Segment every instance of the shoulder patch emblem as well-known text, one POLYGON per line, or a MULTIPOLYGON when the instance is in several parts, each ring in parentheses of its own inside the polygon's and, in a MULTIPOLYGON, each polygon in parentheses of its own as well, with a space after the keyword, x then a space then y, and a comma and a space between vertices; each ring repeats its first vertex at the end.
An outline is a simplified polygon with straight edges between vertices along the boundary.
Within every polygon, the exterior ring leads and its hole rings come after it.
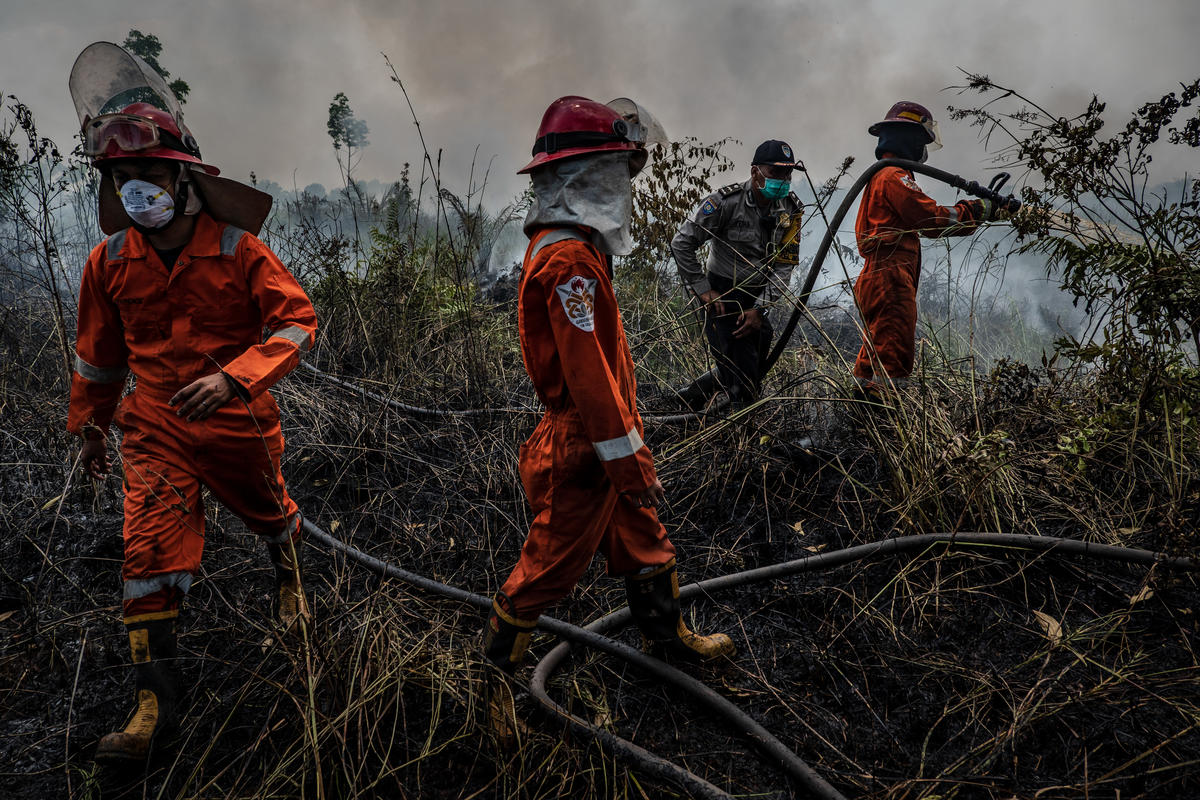
POLYGON ((702 205, 699 212, 704 215, 709 215, 713 213, 717 210, 717 206, 713 199, 709 198, 702 205))
POLYGON ((556 291, 569 321, 576 327, 585 332, 591 333, 595 328, 594 319, 595 291, 597 280, 575 275, 566 283, 556 287, 556 291))
POLYGON ((914 191, 920 192, 921 190, 912 177, 903 174, 900 179, 902 184, 908 188, 914 191))

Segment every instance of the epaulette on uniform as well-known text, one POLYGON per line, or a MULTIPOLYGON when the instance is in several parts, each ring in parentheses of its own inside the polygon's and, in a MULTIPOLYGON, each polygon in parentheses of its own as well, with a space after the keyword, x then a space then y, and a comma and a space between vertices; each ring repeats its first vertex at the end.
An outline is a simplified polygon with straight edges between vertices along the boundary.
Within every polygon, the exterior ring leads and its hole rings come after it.
POLYGON ((720 188, 718 191, 722 198, 731 196, 743 190, 743 183, 735 183, 720 188))

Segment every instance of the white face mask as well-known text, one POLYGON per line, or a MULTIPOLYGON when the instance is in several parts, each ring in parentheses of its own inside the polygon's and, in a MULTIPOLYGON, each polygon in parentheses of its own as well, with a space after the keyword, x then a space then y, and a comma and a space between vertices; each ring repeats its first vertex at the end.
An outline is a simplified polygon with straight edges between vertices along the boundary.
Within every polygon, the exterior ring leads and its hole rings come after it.
POLYGON ((130 217, 135 223, 149 229, 161 229, 171 222, 174 216, 175 204, 171 192, 155 184, 135 179, 125 182, 118 191, 123 206, 130 217))

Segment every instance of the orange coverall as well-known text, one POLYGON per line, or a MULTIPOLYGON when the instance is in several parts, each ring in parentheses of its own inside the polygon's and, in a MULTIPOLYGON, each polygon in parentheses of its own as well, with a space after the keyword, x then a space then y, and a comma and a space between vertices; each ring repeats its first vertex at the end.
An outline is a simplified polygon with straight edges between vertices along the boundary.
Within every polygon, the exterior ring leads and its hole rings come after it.
POLYGON ((669 562, 675 551, 653 508, 640 508, 618 495, 644 491, 656 482, 652 456, 642 440, 643 427, 636 406, 634 367, 623 329, 606 258, 595 247, 573 239, 550 244, 529 257, 548 228, 535 234, 527 251, 519 288, 518 325, 524 365, 547 412, 520 451, 520 474, 534 517, 519 561, 502 588, 516 617, 530 621, 572 589, 598 549, 605 553, 609 574, 620 575, 669 562))
POLYGON ((863 193, 856 223, 857 243, 865 264, 854 286, 854 296, 864 322, 864 340, 853 369, 854 376, 869 386, 877 376, 896 379, 909 377, 913 369, 917 310, 916 304, 921 262, 920 236, 933 237, 966 235, 974 231, 982 221, 981 204, 976 200, 964 200, 951 207, 940 206, 917 186, 910 170, 890 166, 882 169, 873 177, 863 193))
POLYGON ((131 228, 117 233, 91 251, 80 287, 75 372, 72 378, 68 431, 93 438, 106 432, 113 419, 124 434, 121 448, 124 476, 124 606, 126 621, 175 611, 199 568, 204 536, 203 486, 268 542, 283 543, 299 535, 299 510, 286 491, 279 465, 283 447, 277 404, 266 390, 299 363, 299 352, 311 347, 317 323, 313 307, 297 282, 270 249, 252 234, 216 221, 202 211, 197 215, 193 236, 169 272, 141 232, 131 228), (189 422, 167 403, 179 389, 219 369, 234 380, 238 394, 206 419, 189 422), (127 370, 137 377, 135 391, 121 399, 127 370))

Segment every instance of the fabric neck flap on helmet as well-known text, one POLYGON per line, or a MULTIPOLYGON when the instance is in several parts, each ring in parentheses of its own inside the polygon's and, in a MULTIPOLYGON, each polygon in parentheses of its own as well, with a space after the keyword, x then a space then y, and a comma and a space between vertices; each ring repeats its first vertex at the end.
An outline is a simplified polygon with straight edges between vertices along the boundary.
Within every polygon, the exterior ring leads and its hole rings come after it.
POLYGON ((580 226, 592 229, 592 242, 602 252, 613 255, 625 255, 631 252, 633 244, 630 229, 632 210, 632 192, 629 165, 630 151, 609 151, 549 163, 530 172, 534 199, 523 226, 526 234, 530 236, 539 229, 547 227, 580 226))
POLYGON ((900 158, 915 161, 921 161, 928 141, 928 134, 919 124, 899 123, 889 123, 881 126, 875 154, 877 159, 882 158, 884 153, 891 153, 900 158))

